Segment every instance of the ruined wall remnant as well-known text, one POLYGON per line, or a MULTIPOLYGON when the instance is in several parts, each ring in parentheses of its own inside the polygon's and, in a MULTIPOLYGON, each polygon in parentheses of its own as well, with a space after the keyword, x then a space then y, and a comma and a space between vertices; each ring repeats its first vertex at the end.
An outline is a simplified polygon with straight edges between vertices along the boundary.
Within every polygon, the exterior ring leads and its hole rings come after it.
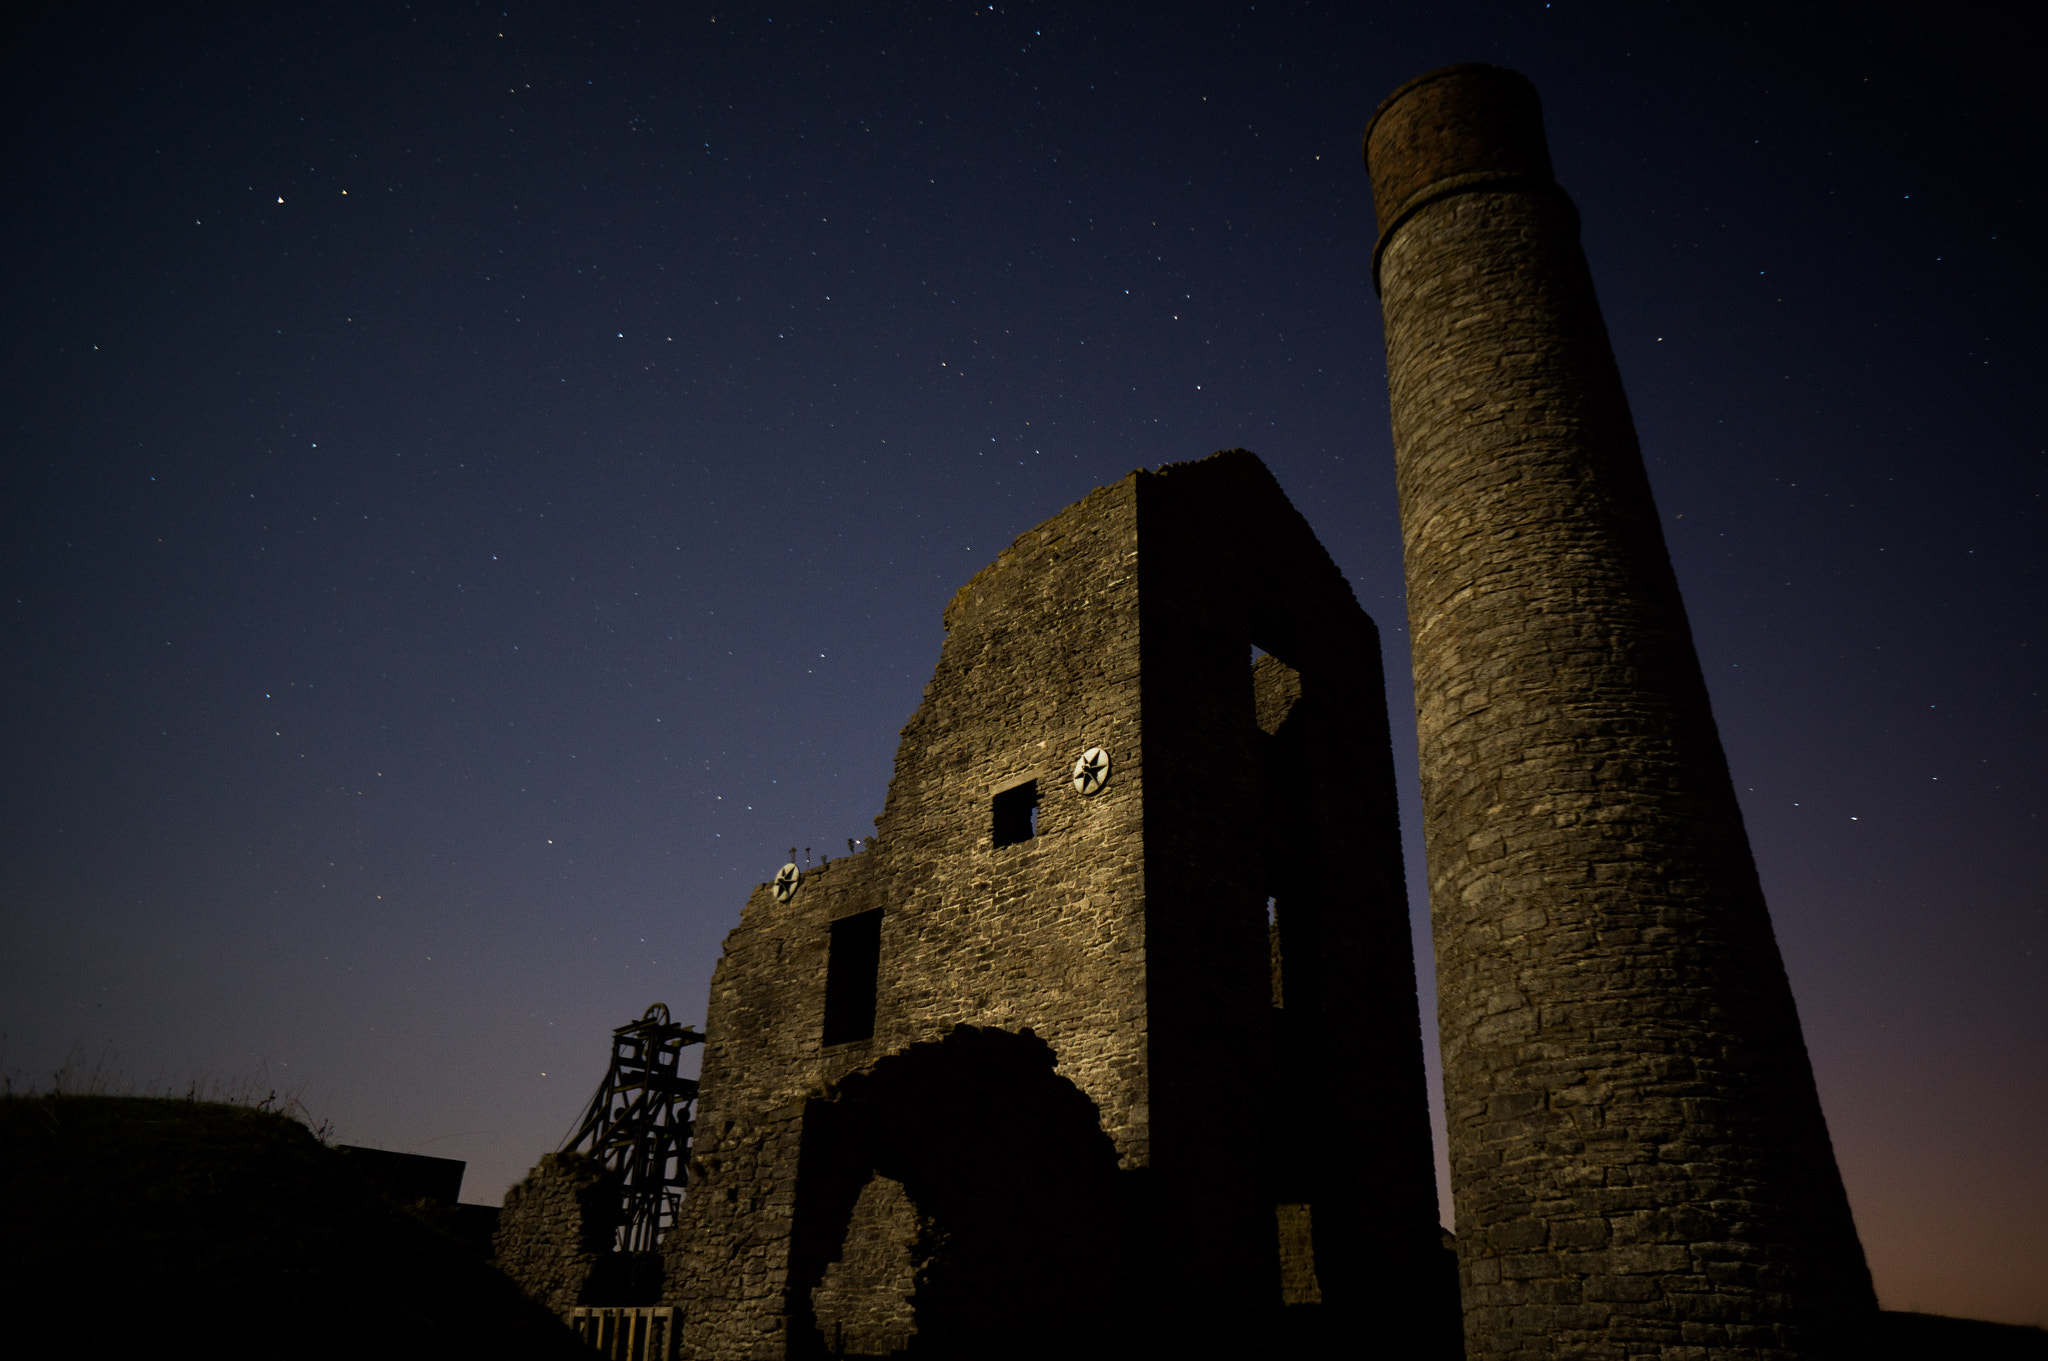
POLYGON ((1305 1309, 1373 1330, 1401 1356, 1428 1355, 1429 1300, 1441 1273, 1420 1045, 1377 635, 1335 567, 1257 458, 1236 450, 1102 487, 1020 539, 953 598, 936 673, 903 733, 877 836, 862 854, 758 888, 713 975, 689 1192, 668 1252, 667 1300, 682 1306, 687 1351, 700 1359, 865 1354, 1087 1356, 1164 1345, 1186 1355, 1257 1354, 1305 1309))
POLYGON ((493 1238, 493 1263, 531 1297, 563 1316, 578 1305, 622 1305, 650 1303, 658 1290, 659 1260, 651 1253, 614 1252, 616 1233, 624 1211, 621 1180, 593 1159, 576 1153, 550 1153, 520 1182, 507 1192, 493 1238))
POLYGON ((812 1292, 812 1314, 820 1334, 834 1355, 883 1356, 906 1350, 918 1332, 914 1304, 920 1271, 930 1264, 932 1245, 923 1238, 923 1220, 900 1182, 875 1173, 863 1186, 851 1210, 839 1257, 827 1266, 819 1285, 812 1292))
POLYGON ((1380 230, 1373 267, 1383 303, 1415 673, 1444 1072, 1468 1349, 1473 1358, 1575 1355, 1819 1356, 1860 1354, 1875 1307, 1794 1010, 1569 201, 1553 180, 1535 91, 1514 72, 1468 65, 1421 76, 1387 98, 1365 135, 1380 230))

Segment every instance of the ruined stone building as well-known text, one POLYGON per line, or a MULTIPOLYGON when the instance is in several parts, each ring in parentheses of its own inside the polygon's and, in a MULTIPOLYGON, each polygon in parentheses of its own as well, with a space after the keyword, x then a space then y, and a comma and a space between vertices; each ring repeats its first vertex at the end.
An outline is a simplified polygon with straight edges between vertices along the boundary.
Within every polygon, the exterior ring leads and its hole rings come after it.
POLYGON ((689 1194, 668 1252, 666 1300, 680 1307, 686 1354, 708 1358, 847 1355, 1072 1356, 1164 1348, 1185 1356, 1313 1350, 1319 1318, 1387 1342, 1389 1356, 1430 1354, 1403 1330, 1454 1317, 1437 1216, 1378 635, 1335 566, 1259 460, 1235 450, 1105 486, 1022 537, 953 598, 936 673, 902 735, 892 782, 869 849, 755 890, 712 980, 689 1194))
POLYGON ((1415 678, 1444 1080, 1469 1357, 1868 1357, 1875 1302, 1628 409, 1579 239, 1575 208, 1553 179, 1536 91, 1513 71, 1461 65, 1412 80, 1385 100, 1364 137, 1380 229, 1372 266, 1383 306, 1415 678))
MULTIPOLYGON (((1383 103, 1364 136, 1380 230, 1370 264, 1382 300, 1407 585, 1456 1228, 1456 1287, 1440 1246, 1377 631, 1263 464, 1243 450, 1126 477, 1028 532, 954 597, 937 670, 903 736, 876 836, 864 853, 757 888, 714 973, 686 1199, 663 1247, 663 1297, 693 1358, 1440 1355, 1481 1358, 1815 1358, 1871 1355, 1875 1302, 1570 201, 1553 179, 1536 92, 1512 71, 1461 65, 1411 80, 1383 103)), ((576 1187, 540 1180, 528 1200, 569 1205, 576 1187)))

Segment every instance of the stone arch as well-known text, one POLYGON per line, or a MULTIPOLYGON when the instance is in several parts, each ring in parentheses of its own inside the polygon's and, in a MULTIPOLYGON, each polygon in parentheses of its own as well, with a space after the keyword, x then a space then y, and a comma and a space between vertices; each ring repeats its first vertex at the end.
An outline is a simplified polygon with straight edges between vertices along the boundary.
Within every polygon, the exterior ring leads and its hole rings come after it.
POLYGON ((841 1082, 832 1098, 812 1100, 806 1111, 789 1276, 792 1355, 862 1354, 854 1346, 889 1342, 890 1352, 925 1358, 1073 1355, 1111 1349, 1123 1330, 1117 1304, 1130 1298, 1129 1217, 1115 1151, 1092 1100, 1055 1071, 1055 1054, 1037 1035, 961 1025, 941 1040, 912 1046, 841 1082), (909 1297, 896 1297, 907 1275, 909 1297))

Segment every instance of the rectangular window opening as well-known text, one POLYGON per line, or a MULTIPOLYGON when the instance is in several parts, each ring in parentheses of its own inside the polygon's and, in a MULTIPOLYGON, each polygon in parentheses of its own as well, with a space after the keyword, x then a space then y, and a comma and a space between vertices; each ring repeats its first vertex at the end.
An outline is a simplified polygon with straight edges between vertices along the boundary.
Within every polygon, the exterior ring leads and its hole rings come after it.
POLYGON ((873 1037, 876 1015, 882 912, 881 908, 831 921, 827 972, 823 1044, 828 1046, 873 1037))
POLYGON ((1270 896, 1266 898, 1265 908, 1268 942, 1271 990, 1270 1003, 1275 1009, 1284 1008, 1283 967, 1283 955, 1280 931, 1277 920, 1277 897, 1270 896))
POLYGON ((1035 837, 1038 808, 1038 787, 1035 779, 995 794, 993 801, 992 845, 1001 847, 1025 841, 1035 837))

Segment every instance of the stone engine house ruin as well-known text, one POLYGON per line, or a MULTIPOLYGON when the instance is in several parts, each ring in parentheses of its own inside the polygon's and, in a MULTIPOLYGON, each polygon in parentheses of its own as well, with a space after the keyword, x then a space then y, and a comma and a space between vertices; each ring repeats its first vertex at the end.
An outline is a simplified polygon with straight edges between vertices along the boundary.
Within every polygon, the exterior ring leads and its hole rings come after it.
POLYGON ((1232 450, 1102 487, 1022 537, 955 595, 936 672, 903 734, 877 834, 862 853, 757 888, 729 936, 712 984, 688 1194, 666 1252, 664 1302, 678 1307, 685 1353, 701 1357, 1094 1355, 1160 1345, 1195 1354, 1262 1352, 1287 1337, 1310 1344, 1322 1319, 1434 1320, 1454 1335, 1454 1289, 1438 1226, 1419 1027, 1377 630, 1308 527, 1255 455, 1232 450))
MULTIPOLYGON (((939 666, 902 738, 877 834, 864 853, 757 888, 714 973, 686 1197, 662 1248, 663 1335, 693 1358, 1453 1355, 1474 1357, 1858 1357, 1873 1354, 1875 1300, 1569 198, 1553 178, 1536 91, 1503 68, 1458 65, 1410 80, 1380 106, 1363 138, 1379 224, 1371 272, 1382 303, 1412 643, 1451 1172, 1458 1218, 1454 1265, 1439 1232, 1378 633, 1259 459, 1238 449, 1104 486, 1022 537, 950 602, 939 666)), ((530 1178, 534 1212, 500 1225, 501 1244, 570 1241, 583 1172, 530 1178)), ((565 1298, 597 1269, 579 1256, 574 1280, 536 1248, 528 1275, 565 1298)))

